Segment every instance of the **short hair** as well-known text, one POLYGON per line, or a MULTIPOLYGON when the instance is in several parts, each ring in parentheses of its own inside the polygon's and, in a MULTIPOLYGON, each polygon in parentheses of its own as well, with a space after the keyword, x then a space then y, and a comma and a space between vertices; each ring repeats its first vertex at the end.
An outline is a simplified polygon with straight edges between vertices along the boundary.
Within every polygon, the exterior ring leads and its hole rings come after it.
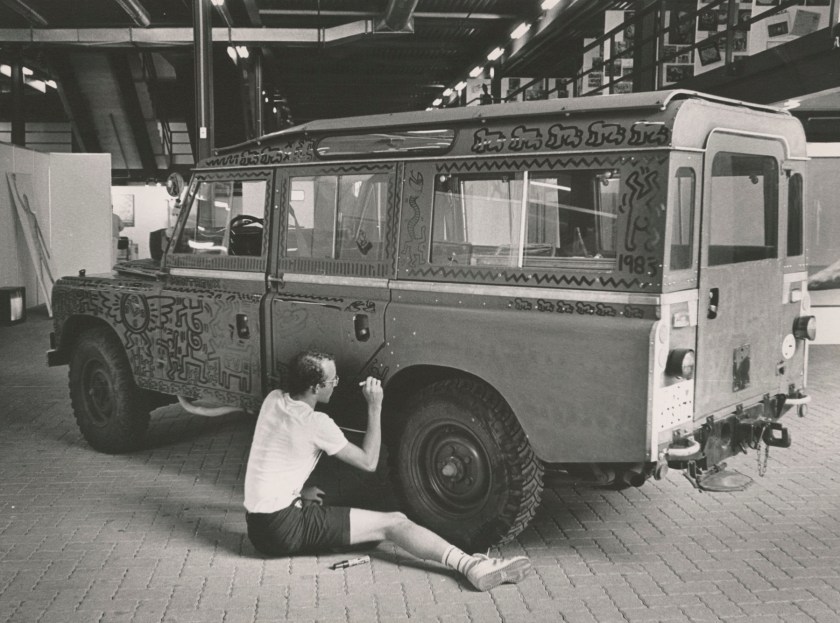
POLYGON ((287 390, 290 395, 301 395, 327 380, 323 368, 323 361, 336 361, 332 355, 315 351, 304 351, 293 357, 289 364, 287 390))

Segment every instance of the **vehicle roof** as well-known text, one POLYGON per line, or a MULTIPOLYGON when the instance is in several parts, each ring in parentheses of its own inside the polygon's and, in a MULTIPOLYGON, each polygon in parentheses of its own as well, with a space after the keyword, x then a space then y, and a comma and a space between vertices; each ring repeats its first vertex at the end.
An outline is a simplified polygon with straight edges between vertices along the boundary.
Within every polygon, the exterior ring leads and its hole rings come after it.
POLYGON ((688 90, 669 90, 626 94, 520 102, 417 111, 320 120, 291 127, 239 144, 217 149, 215 154, 222 154, 293 137, 302 134, 317 134, 341 131, 352 132, 375 129, 435 126, 479 120, 500 119, 525 115, 534 116, 553 114, 593 114, 634 110, 665 111, 672 102, 688 99, 697 99, 788 116, 792 115, 781 108, 725 98, 688 90))

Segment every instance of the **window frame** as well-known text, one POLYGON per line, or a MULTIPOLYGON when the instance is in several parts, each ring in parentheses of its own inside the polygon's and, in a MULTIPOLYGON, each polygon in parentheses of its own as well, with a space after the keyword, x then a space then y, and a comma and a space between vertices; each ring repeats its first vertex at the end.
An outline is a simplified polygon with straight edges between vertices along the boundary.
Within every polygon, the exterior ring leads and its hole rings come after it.
POLYGON ((274 246, 277 251, 277 273, 292 273, 337 276, 386 277, 392 275, 394 268, 396 240, 398 223, 397 202, 397 163, 374 163, 366 164, 358 163, 352 166, 330 165, 293 167, 281 171, 278 177, 276 192, 278 211, 278 235, 274 246), (380 258, 370 260, 363 258, 316 258, 291 256, 286 253, 292 233, 288 224, 293 180, 298 178, 356 176, 363 175, 384 175, 387 179, 387 204, 385 212, 384 234, 381 241, 382 253, 380 258))
POLYGON ((172 236, 173 241, 164 257, 164 266, 168 268, 196 268, 220 270, 255 272, 264 272, 268 261, 270 230, 271 199, 274 192, 274 172, 270 169, 239 171, 224 170, 216 171, 199 171, 193 177, 183 201, 183 206, 172 236), (263 209, 262 215, 253 215, 263 219, 263 229, 260 255, 198 254, 177 252, 176 248, 194 206, 198 189, 202 183, 237 182, 265 182, 263 209))

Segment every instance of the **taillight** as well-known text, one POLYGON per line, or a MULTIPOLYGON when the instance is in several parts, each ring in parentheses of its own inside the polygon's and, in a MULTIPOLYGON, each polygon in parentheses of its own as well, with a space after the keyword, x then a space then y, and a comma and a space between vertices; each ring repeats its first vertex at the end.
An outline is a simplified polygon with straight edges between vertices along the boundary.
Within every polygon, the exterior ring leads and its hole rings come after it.
POLYGON ((801 316, 794 319, 793 332, 794 336, 798 339, 807 339, 813 341, 816 335, 816 320, 815 316, 801 316))
POLYGON ((665 372, 667 375, 678 378, 689 379, 693 378, 695 367, 695 354, 693 350, 689 349, 674 349, 669 352, 666 365, 665 372))

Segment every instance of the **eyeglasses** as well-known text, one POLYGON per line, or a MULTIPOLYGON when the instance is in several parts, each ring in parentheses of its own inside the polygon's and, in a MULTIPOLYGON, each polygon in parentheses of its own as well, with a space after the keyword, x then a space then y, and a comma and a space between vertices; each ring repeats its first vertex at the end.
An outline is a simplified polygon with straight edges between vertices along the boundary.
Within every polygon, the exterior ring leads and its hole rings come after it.
POLYGON ((326 380, 322 384, 326 386, 328 385, 332 385, 334 387, 338 385, 339 381, 339 378, 340 377, 336 376, 332 379, 326 380))

